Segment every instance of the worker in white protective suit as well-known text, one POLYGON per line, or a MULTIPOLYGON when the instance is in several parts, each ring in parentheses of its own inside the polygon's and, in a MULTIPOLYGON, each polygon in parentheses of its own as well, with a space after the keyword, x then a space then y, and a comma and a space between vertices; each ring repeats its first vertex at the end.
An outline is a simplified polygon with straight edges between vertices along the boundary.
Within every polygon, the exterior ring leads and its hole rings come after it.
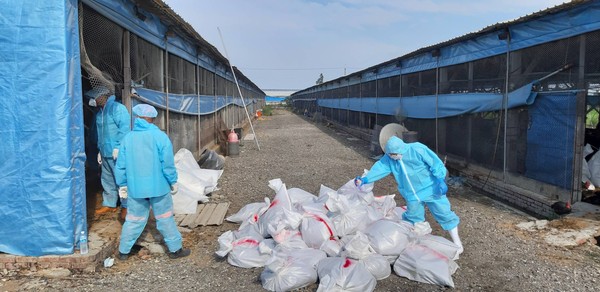
POLYGON ((448 188, 445 181, 447 171, 443 163, 435 153, 422 143, 406 143, 398 137, 392 136, 385 145, 385 155, 373 165, 366 175, 356 177, 355 184, 359 186, 377 181, 392 173, 398 184, 398 190, 405 200, 407 205, 407 209, 402 218, 414 225, 425 221, 425 212, 424 207, 426 204, 433 216, 443 229, 449 232, 454 243, 459 246, 459 255, 464 250, 458 234, 459 217, 451 209, 450 203, 446 195, 448 188))

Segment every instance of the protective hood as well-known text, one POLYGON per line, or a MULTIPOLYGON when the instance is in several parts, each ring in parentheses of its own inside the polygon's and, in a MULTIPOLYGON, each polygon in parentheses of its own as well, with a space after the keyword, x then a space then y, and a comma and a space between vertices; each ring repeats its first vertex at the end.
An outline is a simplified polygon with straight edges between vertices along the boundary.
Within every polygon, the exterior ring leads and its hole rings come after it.
POLYGON ((156 127, 155 125, 150 123, 145 120, 140 118, 136 118, 134 121, 134 126, 133 130, 136 131, 145 131, 153 128, 156 127))
POLYGON ((408 150, 408 145, 402 140, 396 136, 392 136, 388 141, 386 144, 385 149, 386 154, 393 153, 403 154, 404 156, 408 150))

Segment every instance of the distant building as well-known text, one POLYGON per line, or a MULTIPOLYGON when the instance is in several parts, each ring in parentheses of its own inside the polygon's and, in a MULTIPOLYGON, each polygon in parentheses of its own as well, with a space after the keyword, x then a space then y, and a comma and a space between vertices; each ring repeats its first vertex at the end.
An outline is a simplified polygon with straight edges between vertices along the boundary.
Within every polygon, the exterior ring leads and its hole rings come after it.
POLYGON ((275 105, 284 103, 286 98, 288 97, 298 90, 292 89, 266 89, 262 90, 264 91, 266 95, 265 100, 266 104, 270 104, 275 105))

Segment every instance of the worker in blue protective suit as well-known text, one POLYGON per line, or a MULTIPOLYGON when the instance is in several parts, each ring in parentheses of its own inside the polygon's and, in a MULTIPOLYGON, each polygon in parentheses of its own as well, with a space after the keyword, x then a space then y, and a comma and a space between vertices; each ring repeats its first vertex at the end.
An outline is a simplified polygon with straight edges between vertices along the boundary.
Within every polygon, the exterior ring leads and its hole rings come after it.
POLYGON ((424 207, 426 204, 433 216, 443 229, 449 231, 452 239, 459 247, 459 254, 464 250, 458 234, 459 217, 451 209, 450 203, 446 196, 447 188, 445 178, 447 171, 443 163, 436 154, 423 144, 417 142, 413 143, 406 143, 396 136, 392 136, 385 145, 385 155, 373 165, 366 175, 356 177, 355 184, 359 186, 377 181, 392 173, 398 184, 398 190, 405 200, 407 205, 407 209, 402 218, 414 225, 425 221, 425 212, 424 207))
POLYGON ((172 258, 184 257, 190 255, 190 249, 182 249, 182 238, 174 219, 172 195, 176 194, 178 177, 174 162, 173 147, 167 135, 152 123, 157 115, 156 108, 146 104, 138 104, 132 110, 135 118, 133 131, 126 135, 121 144, 119 155, 115 169, 116 182, 119 186, 119 195, 128 200, 127 215, 122 229, 119 247, 119 256, 120 260, 126 260, 134 244, 145 228, 151 206, 156 222, 157 228, 162 235, 169 251, 168 255, 172 258))
MULTIPOLYGON (((114 167, 119 153, 118 150, 122 140, 127 133, 130 132, 131 119, 128 111, 124 105, 116 101, 114 95, 110 94, 108 89, 100 87, 87 92, 86 95, 91 96, 90 105, 97 106, 99 110, 96 115, 95 122, 95 129, 97 136, 98 153, 97 160, 101 167, 101 182, 103 189, 103 197, 102 208, 96 211, 97 215, 114 210, 117 206, 118 198, 118 188, 115 181, 114 174, 114 167)), ((127 204, 125 200, 121 200, 121 220, 125 216, 127 204)))

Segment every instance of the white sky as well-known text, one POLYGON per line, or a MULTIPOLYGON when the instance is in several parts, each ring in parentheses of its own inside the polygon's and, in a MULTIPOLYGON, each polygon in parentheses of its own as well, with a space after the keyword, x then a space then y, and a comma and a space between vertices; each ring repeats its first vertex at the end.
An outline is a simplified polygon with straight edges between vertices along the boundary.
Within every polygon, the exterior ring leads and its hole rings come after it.
POLYGON ((205 39, 214 46, 261 89, 302 89, 312 86, 322 72, 325 82, 352 73, 425 47, 476 31, 498 22, 514 19, 566 2, 562 0, 363 0, 335 0, 331 1, 313 0, 163 0, 205 39), (221 30, 226 49, 226 55, 217 27, 221 30))

